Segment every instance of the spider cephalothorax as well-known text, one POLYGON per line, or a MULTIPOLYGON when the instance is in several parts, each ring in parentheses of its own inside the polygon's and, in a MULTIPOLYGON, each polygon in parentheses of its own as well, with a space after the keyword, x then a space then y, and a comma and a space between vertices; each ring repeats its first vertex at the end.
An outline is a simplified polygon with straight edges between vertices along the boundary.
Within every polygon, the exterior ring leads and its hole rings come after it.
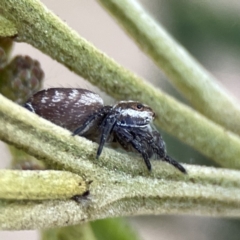
POLYGON ((97 158, 99 157, 106 142, 117 141, 124 149, 129 150, 136 149, 142 156, 148 169, 151 170, 151 164, 149 159, 155 154, 158 158, 171 164, 184 173, 186 173, 185 168, 166 154, 165 144, 159 132, 153 128, 151 124, 155 115, 151 108, 137 101, 121 101, 112 106, 103 106, 103 100, 97 94, 85 89, 59 88, 50 88, 39 92, 34 95, 26 102, 25 107, 31 111, 56 124, 73 131, 73 135, 80 135, 99 143, 99 147, 97 153, 97 158))

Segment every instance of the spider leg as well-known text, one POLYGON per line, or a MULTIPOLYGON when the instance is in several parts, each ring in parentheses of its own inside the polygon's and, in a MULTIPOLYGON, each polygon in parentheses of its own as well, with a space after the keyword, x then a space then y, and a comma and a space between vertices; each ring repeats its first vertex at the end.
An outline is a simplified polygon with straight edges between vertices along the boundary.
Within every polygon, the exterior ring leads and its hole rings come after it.
POLYGON ((81 126, 74 130, 74 133, 73 131, 72 136, 78 135, 82 135, 85 131, 87 131, 89 127, 91 124, 92 123, 96 120, 104 116, 107 112, 109 108, 108 107, 107 105, 106 107, 104 107, 99 111, 96 112, 91 115, 90 116, 81 126))
POLYGON ((158 147, 155 150, 155 146, 153 149, 161 159, 163 161, 167 162, 172 165, 180 171, 184 173, 187 173, 186 169, 180 164, 176 161, 166 154, 166 150, 165 143, 162 138, 159 132, 154 130, 152 133, 152 134, 155 144, 156 142, 158 147))
POLYGON ((86 121, 83 125, 74 130, 74 133, 73 131, 72 136, 79 135, 83 134, 84 133, 84 129, 85 131, 89 125, 98 117, 98 113, 94 113, 96 114, 91 115, 86 121))
POLYGON ((153 132, 151 133, 153 137, 152 138, 152 142, 150 143, 152 146, 153 150, 160 158, 164 158, 166 155, 166 148, 164 140, 162 138, 161 134, 157 131, 153 130, 155 131, 151 131, 153 132))
MULTIPOLYGON (((149 146, 145 147, 145 149, 152 149, 152 151, 158 155, 161 159, 163 161, 167 162, 172 165, 176 168, 183 173, 187 173, 186 169, 180 164, 176 161, 166 154, 166 150, 165 143, 162 138, 159 132, 155 130, 150 133, 146 131, 140 130, 138 129, 136 133, 136 138, 138 138, 142 143, 145 139, 145 143, 149 146)), ((151 157, 153 155, 149 154, 147 154, 151 157)))
MULTIPOLYGON (((149 158, 150 160, 149 152, 146 150, 150 150, 149 149, 145 147, 147 146, 140 141, 136 139, 133 139, 131 142, 132 146, 140 153, 141 153, 142 156, 147 167, 150 172, 151 170, 151 164, 149 158)), ((151 155, 152 155, 152 153, 150 154, 151 155)))
POLYGON ((185 174, 187 173, 186 169, 180 164, 169 156, 167 155, 163 158, 161 159, 166 162, 167 162, 172 165, 180 171, 185 174))
POLYGON ((149 171, 151 171, 151 164, 149 159, 152 155, 152 150, 150 153, 149 150, 148 146, 144 141, 140 140, 143 139, 139 136, 134 134, 136 136, 133 136, 131 132, 130 132, 126 129, 120 127, 116 127, 115 126, 114 131, 117 137, 118 142, 119 142, 125 149, 128 144, 131 144, 133 147, 135 149, 141 154, 149 171))
POLYGON ((165 143, 162 138, 160 133, 159 132, 154 130, 155 131, 150 132, 138 129, 137 131, 137 135, 141 136, 141 139, 145 139, 146 142, 153 151, 155 153, 161 158, 164 158, 166 155, 166 148, 165 143))
POLYGON ((116 140, 125 150, 129 150, 130 142, 133 138, 132 134, 128 131, 120 128, 120 130, 118 127, 114 127, 113 132, 114 130, 114 135, 116 140))
POLYGON ((115 116, 108 115, 104 120, 101 126, 103 130, 101 136, 96 158, 98 158, 100 155, 102 151, 104 145, 113 128, 115 123, 116 123, 116 119, 115 116))
POLYGON ((153 143, 149 143, 152 144, 153 151, 162 159, 160 160, 167 162, 172 165, 180 171, 184 173, 187 173, 186 169, 180 164, 176 161, 166 154, 166 150, 165 143, 162 138, 159 132, 154 130, 151 134, 152 134, 153 138, 152 137, 153 143))

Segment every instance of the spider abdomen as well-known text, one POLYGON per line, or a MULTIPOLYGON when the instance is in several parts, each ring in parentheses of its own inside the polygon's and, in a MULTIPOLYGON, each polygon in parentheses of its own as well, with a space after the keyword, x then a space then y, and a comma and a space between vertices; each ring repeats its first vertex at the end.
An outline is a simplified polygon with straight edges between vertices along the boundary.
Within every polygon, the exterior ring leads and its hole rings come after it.
POLYGON ((94 93, 91 91, 84 89, 62 88, 50 88, 38 92, 31 97, 25 104, 24 106, 31 111, 44 118, 58 125, 71 131, 73 131, 83 123, 86 121, 89 116, 103 107, 103 101, 98 94, 94 93))

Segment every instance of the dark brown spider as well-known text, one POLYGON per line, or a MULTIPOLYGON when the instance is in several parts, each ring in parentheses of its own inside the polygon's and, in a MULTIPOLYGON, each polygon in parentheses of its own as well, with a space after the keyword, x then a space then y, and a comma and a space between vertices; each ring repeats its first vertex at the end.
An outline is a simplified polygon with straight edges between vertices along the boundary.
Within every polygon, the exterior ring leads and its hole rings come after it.
POLYGON ((152 123, 155 114, 151 108, 137 101, 121 101, 112 106, 104 106, 103 101, 98 94, 85 89, 61 88, 51 88, 35 93, 24 105, 27 109, 52 122, 73 132, 73 135, 79 135, 99 143, 97 154, 98 159, 106 142, 118 142, 125 150, 137 150, 142 156, 149 171, 151 170, 151 164, 149 159, 155 154, 157 158, 169 163, 185 174, 186 172, 185 168, 166 154, 166 149, 165 144, 159 132, 153 128, 152 123))

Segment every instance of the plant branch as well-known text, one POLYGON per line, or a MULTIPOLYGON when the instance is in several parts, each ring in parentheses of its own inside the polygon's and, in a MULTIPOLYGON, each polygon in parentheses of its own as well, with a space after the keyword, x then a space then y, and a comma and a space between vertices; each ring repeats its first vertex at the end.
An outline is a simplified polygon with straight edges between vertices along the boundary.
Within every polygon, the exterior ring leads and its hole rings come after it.
POLYGON ((138 3, 136 0, 125 0, 121 1, 115 0, 99 0, 100 3, 107 9, 123 28, 135 41, 143 51, 149 55, 152 59, 164 72, 173 85, 184 95, 197 110, 215 122, 240 135, 240 127, 239 123, 240 119, 240 107, 238 102, 221 86, 219 84, 213 76, 209 73, 180 45, 170 36, 160 24, 155 22, 138 3))
MULTIPOLYGON (((177 214, 181 213, 188 214, 193 214, 208 216, 223 216, 240 217, 240 190, 239 183, 237 187, 228 187, 221 185, 193 182, 174 181, 138 177, 131 178, 130 176, 115 173, 109 178, 113 177, 114 181, 93 182, 90 187, 90 196, 86 199, 81 199, 78 203, 71 200, 62 201, 58 200, 53 201, 33 202, 28 201, 22 202, 12 202, 0 201, 0 225, 2 229, 14 230, 23 229, 31 229, 72 225, 87 221, 116 216, 127 216, 143 214, 177 214)), ((224 178, 228 175, 240 173, 228 170, 224 173, 219 170, 219 174, 224 182, 224 178)), ((207 169, 208 173, 211 174, 211 169, 207 169)), ((198 170, 203 171, 200 167, 198 170)))

